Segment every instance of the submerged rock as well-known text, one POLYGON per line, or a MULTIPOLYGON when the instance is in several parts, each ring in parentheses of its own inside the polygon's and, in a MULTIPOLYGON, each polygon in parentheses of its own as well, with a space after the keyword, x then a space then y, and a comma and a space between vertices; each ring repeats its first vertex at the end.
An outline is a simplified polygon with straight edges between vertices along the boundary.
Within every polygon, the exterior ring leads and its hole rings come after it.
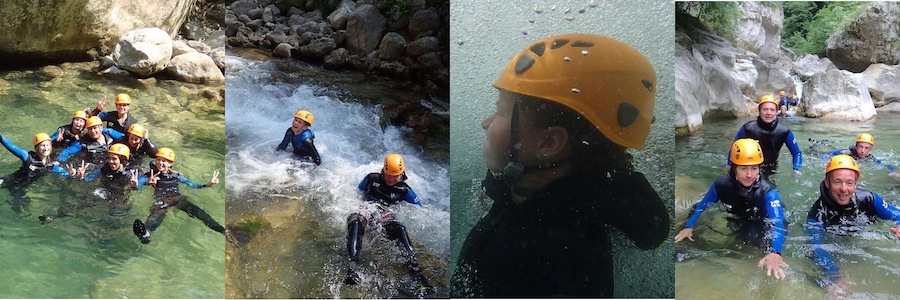
POLYGON ((204 54, 196 52, 190 52, 172 58, 166 70, 178 80, 193 83, 223 83, 225 79, 221 71, 215 63, 212 58, 204 54))
POLYGON ((172 55, 173 47, 173 42, 166 32, 158 28, 146 28, 131 31, 122 36, 116 46, 112 56, 119 68, 127 70, 139 76, 145 77, 161 71, 166 68, 172 55))

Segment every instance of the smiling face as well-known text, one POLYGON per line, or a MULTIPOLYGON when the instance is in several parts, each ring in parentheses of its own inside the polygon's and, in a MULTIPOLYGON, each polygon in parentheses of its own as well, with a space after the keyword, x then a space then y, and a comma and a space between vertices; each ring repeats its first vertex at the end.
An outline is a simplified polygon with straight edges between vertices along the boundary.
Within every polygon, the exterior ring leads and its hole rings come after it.
POLYGON ((294 117, 293 121, 292 122, 292 129, 297 132, 301 132, 305 130, 309 127, 308 123, 297 117, 294 117))
POLYGON ((174 163, 174 162, 171 161, 162 157, 156 157, 156 169, 162 173, 168 173, 174 163))
POLYGON ((865 142, 857 142, 856 145, 856 150, 859 157, 865 157, 869 155, 873 147, 873 145, 869 143, 865 142))
POLYGON ((120 118, 128 114, 129 108, 130 105, 126 104, 116 104, 116 109, 120 118))
POLYGON ((88 128, 88 136, 93 139, 95 140, 99 140, 102 135, 103 126, 101 125, 97 125, 88 128))
POLYGON ((759 106, 759 116, 764 123, 773 123, 777 116, 777 109, 778 109, 776 104, 772 102, 765 102, 759 106))
POLYGON ((825 184, 832 199, 839 205, 848 205, 850 202, 857 186, 858 182, 858 175, 854 170, 848 169, 838 169, 830 171, 826 176, 825 184))
POLYGON ((85 124, 86 120, 82 118, 73 118, 71 124, 73 131, 78 132, 80 132, 83 128, 85 124))
POLYGON ((49 157, 52 151, 52 142, 49 140, 45 140, 35 146, 35 150, 41 159, 49 157))
POLYGON ((759 165, 740 165, 735 167, 735 176, 737 181, 744 187, 749 187, 758 179, 760 170, 759 169, 759 165))
POLYGON ((107 162, 111 170, 119 170, 123 167, 123 163, 124 157, 121 156, 117 154, 112 153, 108 153, 108 158, 107 162))
POLYGON ((132 149, 136 149, 140 146, 143 139, 142 137, 134 134, 129 133, 127 139, 128 146, 132 148, 132 149))

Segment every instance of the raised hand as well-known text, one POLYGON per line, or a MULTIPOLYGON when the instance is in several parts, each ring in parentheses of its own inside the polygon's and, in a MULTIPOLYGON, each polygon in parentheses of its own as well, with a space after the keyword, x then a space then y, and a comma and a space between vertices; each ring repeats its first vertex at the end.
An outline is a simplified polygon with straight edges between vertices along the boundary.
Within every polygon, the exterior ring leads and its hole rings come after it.
POLYGON ((97 106, 97 110, 102 111, 105 105, 107 105, 109 102, 106 97, 105 95, 102 100, 98 102, 97 106))
POLYGON ((211 186, 219 183, 219 178, 218 180, 219 172, 218 170, 215 170, 212 177, 214 177, 210 180, 209 185, 211 186))
POLYGON ((138 171, 137 169, 133 169, 129 172, 131 176, 130 181, 134 187, 137 187, 138 183, 138 171))
POLYGON ((81 167, 77 170, 78 174, 83 181, 84 177, 86 169, 90 164, 85 164, 84 160, 82 160, 81 165, 81 167))
POLYGON ((66 167, 67 171, 68 171, 70 176, 77 176, 77 170, 74 165, 70 164, 67 164, 66 167))
POLYGON ((150 176, 148 182, 150 184, 155 185, 157 182, 159 173, 154 173, 154 172, 151 168, 150 176))
POLYGON ((63 141, 63 137, 64 133, 62 128, 60 128, 59 130, 58 128, 57 138, 56 136, 56 141, 59 142, 63 141))

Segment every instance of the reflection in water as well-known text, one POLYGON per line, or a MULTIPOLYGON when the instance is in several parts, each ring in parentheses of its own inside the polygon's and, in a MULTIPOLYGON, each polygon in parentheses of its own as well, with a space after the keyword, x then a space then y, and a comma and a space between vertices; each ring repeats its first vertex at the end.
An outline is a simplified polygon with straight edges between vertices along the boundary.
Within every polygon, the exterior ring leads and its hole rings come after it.
MULTIPOLYGON (((777 184, 788 222, 787 237, 782 255, 789 266, 787 277, 783 282, 772 279, 756 268, 756 261, 760 259, 763 251, 756 247, 744 244, 727 226, 727 214, 721 205, 716 205, 703 214, 694 233, 695 242, 679 242, 676 268, 676 294, 686 299, 707 297, 713 295, 724 298, 777 298, 820 299, 826 297, 826 290, 820 287, 825 272, 809 258, 809 239, 803 226, 806 222, 807 212, 819 196, 819 187, 824 177, 827 157, 823 152, 846 148, 853 144, 860 133, 868 132, 874 135, 878 143, 871 153, 886 164, 896 165, 900 158, 895 149, 900 148, 896 128, 900 128, 900 120, 891 115, 881 115, 876 119, 865 122, 827 121, 799 117, 784 121, 797 138, 804 156, 803 176, 791 176, 789 156, 785 148, 779 158, 780 170, 771 179, 777 184)), ((891 298, 900 293, 900 251, 896 251, 896 240, 888 237, 888 229, 894 223, 882 221, 869 226, 856 237, 829 236, 824 247, 836 260, 848 280, 851 298, 891 298)), ((681 229, 692 204, 699 200, 714 179, 723 174, 722 167, 726 159, 728 148, 737 129, 752 117, 733 120, 716 120, 704 123, 704 128, 694 136, 677 139, 676 214, 676 229, 681 229)), ((888 176, 889 171, 885 166, 872 162, 861 162, 862 175, 859 187, 875 192, 895 205, 900 194, 900 181, 888 176)))

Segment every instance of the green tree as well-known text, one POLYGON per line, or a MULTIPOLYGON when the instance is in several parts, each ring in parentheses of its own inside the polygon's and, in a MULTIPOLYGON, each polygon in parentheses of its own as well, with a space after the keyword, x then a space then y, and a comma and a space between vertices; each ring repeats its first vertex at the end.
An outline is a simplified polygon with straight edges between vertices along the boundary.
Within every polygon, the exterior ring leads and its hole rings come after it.
POLYGON ((783 2, 785 18, 782 33, 782 44, 798 54, 815 54, 825 56, 828 38, 836 32, 842 29, 855 19, 864 6, 862 2, 783 2))

